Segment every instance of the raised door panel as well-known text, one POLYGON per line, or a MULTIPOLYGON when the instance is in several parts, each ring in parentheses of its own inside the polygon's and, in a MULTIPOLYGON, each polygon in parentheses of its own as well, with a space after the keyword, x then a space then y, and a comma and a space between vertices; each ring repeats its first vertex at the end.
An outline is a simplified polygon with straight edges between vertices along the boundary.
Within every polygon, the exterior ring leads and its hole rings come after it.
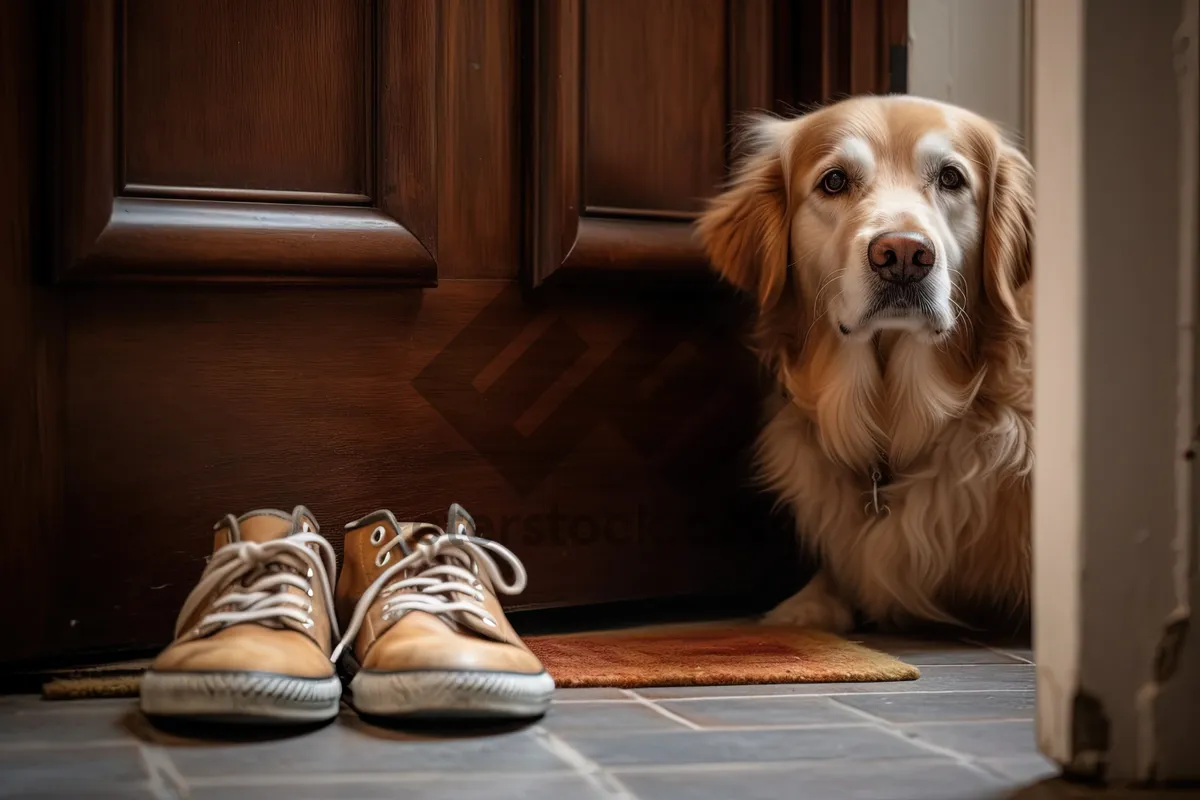
POLYGON ((583 167, 584 213, 592 216, 676 217, 700 211, 703 199, 722 176, 727 115, 727 33, 725 0, 607 0, 585 4, 582 35, 584 88, 582 102, 584 136, 583 167))
POLYGON ((82 280, 360 282, 369 279, 428 285, 436 283, 436 168, 437 0, 123 0, 74 0, 56 5, 51 23, 57 48, 52 161, 58 276, 82 280))
POLYGON ((723 174, 726 161, 725 133, 738 112, 772 107, 772 0, 538 0, 532 15, 534 66, 532 93, 531 266, 527 281, 537 287, 555 272, 597 270, 702 270, 703 256, 691 235, 690 224, 723 174))
POLYGON ((358 203, 370 199, 368 85, 364 64, 372 21, 364 16, 365 5, 357 0, 211 0, 163 3, 157 0, 126 0, 124 26, 122 128, 124 193, 155 196, 238 195, 275 197, 284 192, 311 193, 358 203))

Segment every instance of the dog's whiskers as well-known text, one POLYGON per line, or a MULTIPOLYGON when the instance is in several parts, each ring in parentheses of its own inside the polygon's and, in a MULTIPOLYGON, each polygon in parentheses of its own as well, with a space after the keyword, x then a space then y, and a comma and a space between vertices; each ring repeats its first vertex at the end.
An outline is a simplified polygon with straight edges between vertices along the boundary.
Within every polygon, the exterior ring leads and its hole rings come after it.
POLYGON ((952 324, 956 325, 962 322, 965 330, 973 336, 973 320, 966 308, 968 301, 967 293, 964 287, 965 277, 961 270, 950 266, 949 272, 960 280, 951 281, 950 291, 948 299, 956 311, 954 319, 952 324), (961 303, 955 300, 955 294, 961 297, 961 303))
MULTIPOLYGON (((801 344, 800 350, 803 352, 808 338, 816 324, 829 313, 829 307, 827 306, 826 310, 815 317, 809 327, 806 331, 801 344)), ((830 304, 835 300, 842 295, 844 290, 841 290, 830 299, 830 304)))
POLYGON ((845 266, 835 271, 822 282, 817 291, 814 300, 814 308, 819 307, 822 293, 832 286, 846 271, 845 266))

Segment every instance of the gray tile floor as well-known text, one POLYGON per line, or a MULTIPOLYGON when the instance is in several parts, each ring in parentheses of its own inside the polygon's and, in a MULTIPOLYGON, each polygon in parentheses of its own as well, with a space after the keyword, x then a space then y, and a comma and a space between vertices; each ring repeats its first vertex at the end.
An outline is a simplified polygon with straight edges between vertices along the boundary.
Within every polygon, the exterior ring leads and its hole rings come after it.
POLYGON ((134 701, 112 700, 48 703, 26 696, 0 697, 0 797, 125 798, 383 798, 475 800, 588 800, 592 798, 645 798, 655 800, 748 800, 785 798, 899 800, 1075 797, 1078 790, 1050 780, 1055 771, 1037 752, 1034 740, 1034 669, 1029 651, 971 644, 872 638, 867 642, 922 667, 919 681, 898 683, 610 690, 562 690, 545 719, 533 726, 441 729, 382 728, 345 711, 334 724, 289 735, 264 736, 245 731, 156 729, 136 711, 134 701))

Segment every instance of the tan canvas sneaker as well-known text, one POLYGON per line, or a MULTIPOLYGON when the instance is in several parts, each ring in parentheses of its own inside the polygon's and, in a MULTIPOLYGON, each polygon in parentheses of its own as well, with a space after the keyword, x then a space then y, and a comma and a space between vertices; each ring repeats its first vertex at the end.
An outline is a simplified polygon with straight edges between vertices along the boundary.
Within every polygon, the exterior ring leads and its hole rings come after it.
POLYGON ((351 702, 360 713, 385 716, 470 717, 533 717, 546 712, 555 684, 535 655, 523 643, 505 617, 495 593, 516 594, 523 590, 527 579, 520 560, 502 545, 476 535, 474 521, 457 503, 451 507, 447 529, 428 523, 398 522, 390 511, 380 510, 346 526, 344 568, 337 586, 336 606, 346 632, 334 655, 348 677, 351 702), (497 556, 512 573, 512 582, 506 582, 497 563, 497 556))
POLYGON ((185 602, 176 622, 175 639, 155 660, 141 681, 140 707, 149 715, 255 722, 310 722, 333 718, 339 711, 341 684, 329 655, 339 634, 333 606, 332 581, 336 573, 336 557, 330 543, 321 536, 315 518, 300 505, 290 514, 273 509, 253 511, 236 518, 231 514, 215 525, 214 551, 198 583, 185 602))

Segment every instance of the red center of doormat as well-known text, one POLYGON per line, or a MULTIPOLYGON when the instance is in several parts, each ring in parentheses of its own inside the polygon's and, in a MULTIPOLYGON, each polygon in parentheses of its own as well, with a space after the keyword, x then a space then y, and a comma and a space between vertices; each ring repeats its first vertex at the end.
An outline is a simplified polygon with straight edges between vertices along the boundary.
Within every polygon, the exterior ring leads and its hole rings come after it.
POLYGON ((576 634, 527 638, 526 642, 561 688, 729 685, 775 683, 865 682, 918 679, 919 670, 891 656, 827 633, 786 627, 771 627, 752 624, 718 625, 654 632, 576 634))

